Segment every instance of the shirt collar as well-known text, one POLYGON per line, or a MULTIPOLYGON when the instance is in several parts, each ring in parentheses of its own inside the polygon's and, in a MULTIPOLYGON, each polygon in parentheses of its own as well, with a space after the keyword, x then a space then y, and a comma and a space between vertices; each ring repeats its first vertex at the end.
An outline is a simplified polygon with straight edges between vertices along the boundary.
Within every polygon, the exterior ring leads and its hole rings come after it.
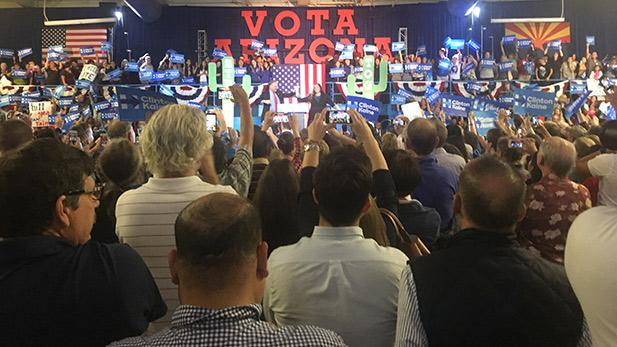
POLYGON ((190 305, 180 305, 174 312, 171 323, 171 329, 183 326, 191 325, 202 321, 203 323, 214 324, 230 323, 236 321, 248 319, 258 320, 262 311, 261 305, 257 304, 251 304, 244 306, 237 306, 216 310, 190 305))
POLYGON ((440 155, 447 154, 447 153, 443 147, 436 147, 431 154, 431 155, 435 156, 440 155))
POLYGON ((256 165, 263 164, 267 165, 269 164, 269 160, 266 158, 253 158, 253 164, 256 165))
POLYGON ((155 190, 164 191, 176 191, 181 190, 187 188, 191 188, 198 184, 208 184, 200 179, 198 176, 193 175, 193 176, 170 178, 159 178, 151 177, 146 184, 150 188, 155 190))
POLYGON ((434 162, 436 163, 437 161, 434 155, 432 154, 429 155, 422 158, 417 158, 418 162, 421 163, 430 163, 434 162))
POLYGON ((312 236, 320 238, 333 238, 337 239, 348 238, 358 238, 356 237, 364 238, 362 228, 355 226, 335 227, 325 226, 315 226, 312 236))

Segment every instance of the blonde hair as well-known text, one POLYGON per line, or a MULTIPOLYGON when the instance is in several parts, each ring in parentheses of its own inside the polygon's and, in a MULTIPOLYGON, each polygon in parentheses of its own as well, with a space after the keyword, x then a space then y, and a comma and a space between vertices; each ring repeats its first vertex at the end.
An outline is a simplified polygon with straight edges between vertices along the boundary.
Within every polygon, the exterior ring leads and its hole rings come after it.
POLYGON ((394 150, 398 149, 398 140, 396 135, 390 132, 389 132, 385 134, 384 134, 381 139, 382 143, 382 151, 390 150, 394 150))
POLYGON ((203 156, 213 145, 212 135, 207 131, 205 114, 200 110, 189 106, 188 105, 166 105, 155 113, 144 129, 140 137, 145 161, 149 168, 154 174, 161 175, 175 174, 197 169, 203 156))

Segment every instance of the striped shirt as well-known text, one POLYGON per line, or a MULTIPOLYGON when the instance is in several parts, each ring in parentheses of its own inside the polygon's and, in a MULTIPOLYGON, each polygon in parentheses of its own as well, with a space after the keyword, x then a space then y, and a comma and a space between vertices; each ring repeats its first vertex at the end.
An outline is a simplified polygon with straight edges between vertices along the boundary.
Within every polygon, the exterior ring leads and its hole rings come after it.
POLYGON ((178 305, 177 288, 172 282, 168 266, 167 256, 169 251, 175 247, 174 226, 176 218, 180 211, 191 202, 210 193, 221 192, 237 194, 230 186, 212 185, 204 182, 197 176, 176 178, 150 178, 148 182, 139 188, 125 192, 118 200, 116 207, 116 232, 121 242, 128 244, 139 253, 153 275, 162 297, 167 305, 168 309, 167 314, 155 322, 153 328, 157 331, 170 324, 172 313, 178 305))

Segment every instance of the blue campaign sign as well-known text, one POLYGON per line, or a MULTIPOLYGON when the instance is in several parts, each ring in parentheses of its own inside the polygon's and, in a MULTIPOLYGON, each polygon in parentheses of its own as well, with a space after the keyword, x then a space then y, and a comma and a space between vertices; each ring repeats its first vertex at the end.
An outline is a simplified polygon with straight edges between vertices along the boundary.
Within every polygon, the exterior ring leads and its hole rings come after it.
POLYGON ((40 94, 40 92, 36 91, 38 92, 31 92, 22 94, 22 96, 21 105, 25 107, 26 106, 31 102, 35 102, 39 100, 40 94))
POLYGON ((590 45, 595 45, 595 36, 586 36, 586 43, 590 45))
POLYGON ((1 97, 0 98, 0 107, 9 106, 7 105, 16 104, 20 104, 22 103, 22 99, 20 95, 16 95, 12 94, 10 95, 5 95, 1 97))
POLYGON ((575 83, 575 81, 571 81, 570 86, 570 93, 573 94, 581 94, 585 92, 586 90, 586 83, 575 83))
POLYGON ((251 49, 256 50, 262 49, 264 46, 264 42, 256 40, 252 40, 251 45, 251 49))
POLYGON ((419 56, 423 56, 427 54, 427 50, 426 45, 420 45, 422 46, 418 46, 417 51, 417 55, 419 56))
POLYGON ((524 48, 530 48, 532 43, 532 39, 528 38, 524 38, 526 39, 519 39, 518 41, 518 45, 519 49, 524 48))
POLYGON ((445 48, 449 48, 450 46, 451 41, 452 41, 451 37, 448 36, 443 42, 443 44, 445 48))
POLYGON ((125 71, 133 72, 137 72, 139 71, 139 67, 137 63, 127 63, 125 67, 125 71))
POLYGON ((515 70, 515 62, 513 61, 507 61, 505 62, 500 62, 499 65, 499 70, 502 71, 510 71, 515 70))
POLYGON ((497 114, 493 112, 481 111, 474 111, 474 117, 477 130, 479 136, 483 136, 483 137, 487 136, 488 131, 493 128, 496 128, 495 121, 498 120, 497 114))
POLYGON ((463 69, 462 74, 463 76, 467 74, 469 71, 473 70, 475 66, 474 63, 468 63, 463 69))
POLYGON ((117 95, 113 95, 111 98, 111 101, 110 101, 113 108, 118 109, 119 105, 118 99, 117 95))
POLYGON ((92 46, 87 46, 85 47, 80 47, 80 51, 81 55, 86 55, 84 56, 90 55, 94 55, 95 51, 94 47, 92 46))
POLYGON ((63 45, 52 45, 54 46, 49 46, 48 49, 49 51, 64 52, 64 48, 63 45))
POLYGON ((390 64, 389 67, 389 73, 403 73, 403 64, 390 64))
POLYGON ((345 73, 344 68, 333 68, 331 69, 330 70, 330 77, 334 78, 338 78, 346 76, 345 75, 345 73))
POLYGON ((18 50, 18 55, 20 58, 24 58, 25 57, 33 54, 33 52, 32 48, 28 47, 30 48, 25 48, 18 50))
POLYGON ((354 68, 353 73, 356 74, 362 74, 363 72, 363 66, 357 66, 355 67, 354 68))
POLYGON ((344 50, 345 51, 354 51, 355 49, 355 44, 346 44, 344 50))
POLYGON ((193 76, 185 78, 182 79, 182 83, 187 84, 195 84, 195 80, 193 76))
POLYGON ((247 74, 247 71, 246 67, 236 67, 234 70, 234 76, 237 77, 241 77, 247 74))
POLYGON ((107 101, 104 101, 102 102, 97 103, 94 105, 96 112, 108 109, 112 108, 111 107, 111 103, 107 101))
POLYGON ((353 59, 353 50, 344 50, 341 54, 340 58, 343 59, 353 59))
POLYGON ((7 58, 12 59, 14 55, 14 50, 10 49, 9 49, 0 48, 0 57, 5 58, 7 58))
POLYGON ((406 103, 407 98, 399 94, 391 94, 390 100, 390 104, 395 104, 402 105, 406 103))
POLYGON ((91 111, 90 107, 86 107, 80 111, 82 117, 87 118, 87 117, 92 115, 92 109, 91 111))
POLYGON ((25 70, 19 69, 15 69, 17 70, 13 70, 12 77, 15 78, 21 79, 22 78, 26 78, 27 76, 27 71, 25 70))
POLYGON ((442 108, 446 115, 447 116, 458 116, 467 117, 468 112, 471 108, 472 103, 472 99, 457 96, 449 95, 442 95, 442 108))
POLYGON ((494 68, 495 66, 495 60, 493 59, 482 59, 481 62, 481 67, 486 68, 494 68))
POLYGON ((99 115, 100 116, 102 121, 112 121, 116 119, 118 119, 118 112, 113 110, 107 110, 100 112, 99 115))
POLYGON ((375 100, 352 96, 348 96, 346 104, 348 108, 354 109, 363 116, 369 121, 373 123, 377 123, 380 111, 381 111, 381 102, 375 100))
POLYGON ((559 48, 561 44, 561 40, 554 40, 550 42, 548 46, 549 49, 559 49, 559 48))
POLYGON ((363 47, 364 52, 367 53, 372 53, 377 52, 377 47, 376 45, 366 44, 363 47))
POLYGON ((69 107, 69 113, 79 112, 79 106, 78 104, 74 104, 69 107))
POLYGON ((418 63, 406 63, 405 62, 404 67, 405 72, 414 72, 418 70, 418 63))
POLYGON ((430 104, 434 104, 439 98, 441 94, 439 90, 435 88, 428 86, 425 91, 425 96, 428 100, 430 104))
POLYGON ((399 88, 397 94, 398 94, 406 98, 412 98, 415 96, 412 93, 402 88, 399 88))
POLYGON ((342 52, 345 48, 345 44, 337 41, 335 45, 335 51, 337 51, 342 52))
POLYGON ((605 114, 605 118, 609 121, 617 120, 617 112, 612 104, 609 104, 608 108, 607 106, 607 111, 605 114))
POLYGON ((62 93, 67 89, 62 85, 56 86, 53 93, 53 97, 57 98, 57 99, 61 97, 62 93))
POLYGON ((167 79, 167 73, 165 72, 153 72, 152 75, 152 81, 154 82, 158 82, 163 81, 167 79))
POLYGON ((107 52, 111 52, 113 47, 112 43, 110 42, 103 41, 102 43, 101 41, 101 50, 107 52))
POLYGON ((225 50, 217 49, 219 48, 214 48, 213 54, 213 58, 216 58, 221 59, 227 56, 227 52, 225 50))
POLYGON ((153 77, 153 72, 149 70, 145 70, 147 71, 140 71, 139 74, 139 78, 141 82, 144 82, 151 81, 153 77))
POLYGON ((585 103, 587 99, 592 93, 592 91, 587 91, 586 93, 582 95, 576 100, 567 107, 564 114, 564 117, 569 118, 574 114, 577 113, 581 106, 585 103))
POLYGON ((149 119, 152 114, 164 106, 177 103, 175 98, 167 96, 151 91, 146 91, 136 88, 116 87, 116 94, 118 95, 119 105, 119 119, 123 121, 144 121, 149 119))
POLYGON ((467 84, 467 88, 466 88, 468 92, 473 92, 480 93, 482 89, 482 84, 481 84, 477 82, 468 82, 467 84))
POLYGON ((82 89, 89 89, 91 82, 87 80, 77 80, 76 83, 77 88, 82 89))
POLYGON ((479 111, 494 112, 496 115, 500 109, 508 109, 509 105, 505 104, 491 100, 482 98, 475 98, 472 103, 472 109, 475 111, 479 111))
POLYGON ((477 52, 481 48, 480 44, 475 41, 476 40, 470 39, 469 40, 467 43, 468 47, 477 52))
POLYGON ((49 51, 47 55, 47 59, 50 61, 60 61, 62 53, 54 51, 49 51))
POLYGON ((506 35, 508 36, 503 36, 502 39, 503 44, 515 44, 516 42, 516 35, 506 35))
POLYGON ((515 88, 514 93, 514 112, 517 114, 524 115, 528 114, 538 116, 551 117, 553 113, 553 109, 555 98, 555 93, 552 93, 515 88))
POLYGON ((173 63, 184 64, 184 56, 183 54, 173 53, 170 56, 170 62, 173 63))
POLYGON ((459 49, 464 49, 465 45, 465 40, 461 39, 452 39, 450 43, 450 49, 456 50, 459 49))
POLYGON ((277 54, 277 49, 275 48, 265 48, 264 51, 264 56, 268 57, 269 56, 276 56, 277 54))
POLYGON ((513 106, 514 102, 514 96, 500 96, 499 98, 499 102, 500 102, 508 106, 508 107, 513 106))
POLYGON ((418 67, 419 71, 422 72, 430 72, 432 69, 432 64, 419 64, 418 67))
POLYGON ((170 96, 174 96, 174 92, 171 89, 171 88, 165 85, 161 85, 159 88, 159 92, 164 95, 170 96))
POLYGON ((72 105, 73 103, 73 99, 70 97, 64 97, 58 99, 58 103, 60 107, 68 107, 72 105))
POLYGON ((392 52, 404 51, 405 47, 406 46, 404 41, 400 41, 398 42, 392 42, 392 52))
POLYGON ((525 72, 529 75, 533 76, 535 73, 535 71, 534 62, 529 61, 531 62, 527 62, 524 64, 525 70, 525 72))
POLYGON ((115 80, 121 77, 122 73, 120 69, 116 69, 107 73, 108 76, 111 81, 115 80))
MULTIPOLYGON (((173 79, 180 78, 180 74, 179 70, 175 69, 165 70, 165 79, 173 79)), ((154 80, 154 75, 153 78, 154 80)))
POLYGON ((444 70, 449 71, 451 66, 451 61, 448 59, 441 59, 438 65, 438 67, 440 70, 444 70))
POLYGON ((166 55, 169 55, 177 53, 177 51, 173 49, 169 49, 166 51, 166 55))

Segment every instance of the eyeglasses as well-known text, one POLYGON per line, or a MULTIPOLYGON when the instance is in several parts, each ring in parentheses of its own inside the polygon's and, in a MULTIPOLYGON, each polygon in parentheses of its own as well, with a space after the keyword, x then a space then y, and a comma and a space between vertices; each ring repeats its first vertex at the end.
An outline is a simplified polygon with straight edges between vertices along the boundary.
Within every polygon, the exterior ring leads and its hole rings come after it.
POLYGON ((97 200, 99 200, 102 194, 103 189, 103 185, 95 185, 95 186, 92 191, 88 191, 84 190, 85 189, 75 191, 71 191, 63 195, 69 196, 73 195, 90 194, 97 200))

